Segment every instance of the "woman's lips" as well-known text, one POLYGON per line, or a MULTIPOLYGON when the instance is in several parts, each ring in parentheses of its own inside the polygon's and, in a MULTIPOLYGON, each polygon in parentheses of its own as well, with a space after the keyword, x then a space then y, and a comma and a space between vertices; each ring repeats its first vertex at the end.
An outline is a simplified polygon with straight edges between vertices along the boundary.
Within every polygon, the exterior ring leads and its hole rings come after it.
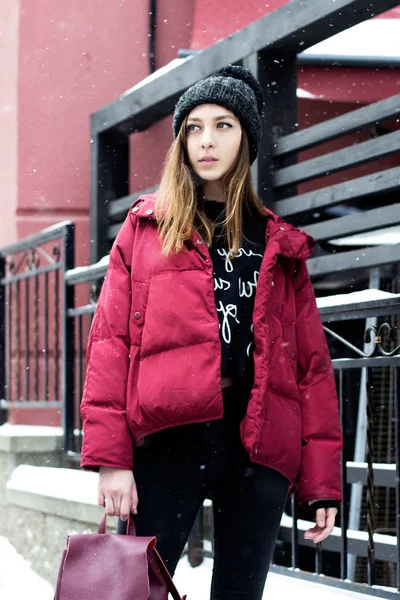
POLYGON ((203 165, 208 165, 215 164, 217 161, 217 159, 203 159, 199 162, 203 165))

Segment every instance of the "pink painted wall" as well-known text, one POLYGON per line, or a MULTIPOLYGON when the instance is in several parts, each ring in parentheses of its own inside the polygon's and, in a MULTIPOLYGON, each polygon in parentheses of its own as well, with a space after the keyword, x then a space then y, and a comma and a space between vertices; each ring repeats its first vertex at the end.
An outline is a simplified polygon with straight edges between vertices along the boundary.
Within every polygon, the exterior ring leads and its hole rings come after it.
POLYGON ((0 233, 0 247, 13 242, 17 238, 15 216, 17 201, 17 95, 19 28, 19 0, 1 0, 0 5, 0 90, 0 233))
POLYGON ((350 103, 355 110, 358 104, 367 104, 379 101, 400 92, 400 78, 395 74, 399 71, 386 68, 372 69, 368 68, 332 67, 301 66, 298 72, 298 86, 308 92, 320 98, 334 102, 350 103))
MULTIPOLYGON (((130 189, 131 193, 154 186, 158 181, 165 154, 173 139, 172 132, 172 115, 154 124, 146 131, 131 135, 130 146, 130 189)), ((179 49, 191 47, 191 40, 194 23, 194 0, 157 0, 157 18, 155 36, 155 57, 156 67, 159 68, 177 57, 179 49)))
POLYGON ((196 0, 192 45, 193 49, 201 49, 209 46, 230 34, 244 27, 268 13, 286 4, 290 0, 265 0, 261 2, 258 0, 232 0, 228 2, 224 1, 208 0, 196 0))
POLYGON ((79 0, 55 3, 51 0, 21 0, 19 80, 18 86, 19 137, 18 160, 18 178, 19 186, 17 224, 18 236, 22 237, 61 220, 70 219, 76 223, 77 235, 77 264, 84 264, 88 258, 88 230, 90 147, 89 119, 91 113, 108 103, 148 74, 147 53, 147 11, 144 3, 138 3, 133 12, 131 3, 118 0, 99 0, 95 3, 83 3, 79 0))
POLYGON ((400 18, 400 7, 397 7, 380 15, 377 17, 375 18, 400 18))

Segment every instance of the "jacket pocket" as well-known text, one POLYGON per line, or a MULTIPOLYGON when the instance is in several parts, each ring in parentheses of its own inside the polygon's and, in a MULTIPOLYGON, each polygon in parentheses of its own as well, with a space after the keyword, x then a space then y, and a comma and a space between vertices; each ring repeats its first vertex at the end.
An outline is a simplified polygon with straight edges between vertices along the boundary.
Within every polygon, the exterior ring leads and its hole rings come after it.
POLYGON ((287 357, 296 381, 297 383, 297 352, 296 331, 296 327, 295 323, 281 323, 282 331, 283 345, 285 349, 287 357))
POLYGON ((140 346, 145 322, 147 304, 149 289, 149 283, 139 282, 135 282, 133 285, 130 318, 129 322, 130 342, 132 346, 140 346))

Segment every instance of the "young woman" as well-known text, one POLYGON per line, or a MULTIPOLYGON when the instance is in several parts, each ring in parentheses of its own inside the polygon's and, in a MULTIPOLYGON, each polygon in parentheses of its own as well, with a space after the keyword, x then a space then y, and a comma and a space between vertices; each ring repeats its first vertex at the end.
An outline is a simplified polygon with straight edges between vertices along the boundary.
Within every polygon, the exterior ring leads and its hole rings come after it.
POLYGON ((212 498, 215 550, 211 600, 261 599, 287 495, 298 489, 300 503, 315 507, 317 524, 304 535, 318 543, 331 533, 341 496, 339 467, 341 444, 337 396, 329 353, 305 262, 313 250, 314 240, 263 207, 252 186, 250 166, 259 151, 263 102, 261 88, 249 70, 230 65, 188 89, 176 105, 173 124, 175 140, 169 150, 157 194, 142 196, 131 208, 113 246, 108 269, 93 320, 87 350, 88 365, 82 404, 84 431, 82 468, 100 471, 98 503, 110 514, 126 519, 133 512, 138 535, 157 535, 159 551, 173 575, 197 513, 206 498, 212 498))

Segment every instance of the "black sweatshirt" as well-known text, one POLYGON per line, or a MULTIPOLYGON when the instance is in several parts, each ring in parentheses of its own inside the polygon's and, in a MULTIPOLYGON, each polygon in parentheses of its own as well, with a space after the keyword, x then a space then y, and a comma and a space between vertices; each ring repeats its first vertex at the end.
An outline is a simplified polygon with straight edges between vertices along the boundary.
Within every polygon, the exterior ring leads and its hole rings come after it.
POLYGON ((207 200, 204 204, 204 209, 206 213, 217 225, 212 245, 209 250, 213 265, 215 301, 220 327, 220 335, 222 350, 221 376, 234 378, 238 377, 251 376, 253 359, 253 330, 252 319, 256 289, 260 267, 265 248, 265 231, 267 218, 246 216, 243 220, 243 239, 237 256, 230 259, 225 237, 218 223, 223 217, 225 206, 222 202, 207 200))

